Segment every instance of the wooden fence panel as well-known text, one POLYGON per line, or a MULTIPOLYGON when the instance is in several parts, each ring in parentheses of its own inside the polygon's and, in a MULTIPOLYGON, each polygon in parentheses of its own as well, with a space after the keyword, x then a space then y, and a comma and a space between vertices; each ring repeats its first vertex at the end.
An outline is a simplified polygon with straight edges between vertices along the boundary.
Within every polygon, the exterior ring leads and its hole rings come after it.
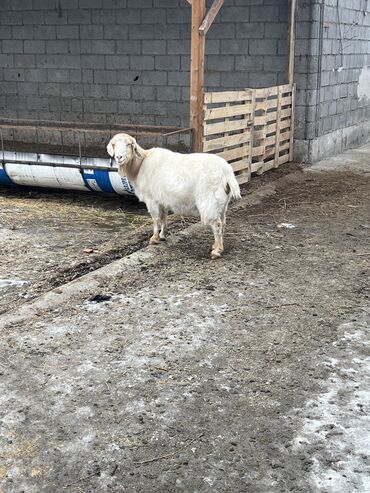
POLYGON ((204 128, 203 151, 214 153, 223 157, 231 163, 239 183, 245 183, 249 181, 252 173, 260 174, 292 159, 294 123, 294 109, 295 87, 288 84, 268 88, 206 93, 204 100, 204 128))

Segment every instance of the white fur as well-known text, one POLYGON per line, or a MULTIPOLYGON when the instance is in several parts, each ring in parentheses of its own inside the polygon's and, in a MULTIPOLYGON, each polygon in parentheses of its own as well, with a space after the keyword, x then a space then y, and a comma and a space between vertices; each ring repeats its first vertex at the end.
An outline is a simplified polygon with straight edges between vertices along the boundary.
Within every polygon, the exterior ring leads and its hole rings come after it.
POLYGON ((240 190, 232 168, 223 158, 211 154, 201 153, 183 154, 160 148, 154 148, 146 151, 141 148, 132 137, 120 133, 112 139, 107 148, 109 153, 116 158, 120 173, 124 175, 134 158, 135 149, 141 151, 142 160, 136 175, 132 176, 128 173, 131 182, 139 199, 144 202, 153 218, 155 226, 152 244, 158 236, 158 228, 162 222, 161 240, 166 238, 162 223, 166 223, 166 215, 168 211, 184 216, 200 216, 202 222, 211 226, 215 234, 215 243, 212 254, 214 258, 219 256, 223 250, 222 237, 226 219, 226 212, 231 197, 236 199, 240 198, 240 190), (127 144, 128 139, 132 139, 131 143, 127 144))
POLYGON ((149 210, 160 206, 177 214, 185 216, 200 216, 203 223, 207 224, 211 221, 220 217, 229 202, 229 195, 225 191, 228 183, 235 198, 240 197, 240 191, 231 167, 225 160, 215 155, 195 153, 186 155, 155 147, 143 162, 137 178, 133 184, 137 195, 141 201, 145 202, 149 210))

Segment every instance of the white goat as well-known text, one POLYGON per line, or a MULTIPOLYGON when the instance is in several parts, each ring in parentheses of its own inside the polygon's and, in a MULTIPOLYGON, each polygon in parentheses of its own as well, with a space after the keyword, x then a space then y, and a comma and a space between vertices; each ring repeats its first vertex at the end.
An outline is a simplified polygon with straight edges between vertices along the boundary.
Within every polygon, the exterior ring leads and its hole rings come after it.
POLYGON ((169 211, 184 216, 199 216, 204 224, 211 226, 215 239, 211 254, 212 259, 220 257, 223 250, 223 234, 225 226, 227 208, 231 197, 236 199, 240 198, 240 190, 231 166, 221 157, 204 153, 182 154, 161 148, 144 149, 139 146, 134 138, 123 132, 114 136, 106 147, 110 157, 114 157, 118 165, 118 171, 121 176, 126 176, 133 185, 139 200, 145 203, 154 223, 154 231, 149 243, 158 244, 160 240, 165 240, 167 233, 167 215, 169 211))

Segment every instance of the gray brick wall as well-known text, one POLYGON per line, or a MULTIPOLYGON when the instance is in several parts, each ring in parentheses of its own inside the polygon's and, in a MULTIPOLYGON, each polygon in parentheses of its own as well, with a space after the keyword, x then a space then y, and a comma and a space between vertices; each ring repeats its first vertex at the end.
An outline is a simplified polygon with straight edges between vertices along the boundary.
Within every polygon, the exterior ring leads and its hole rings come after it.
MULTIPOLYGON (((185 0, 0 0, 0 110, 3 118, 109 123, 129 123, 188 126, 190 63, 190 7, 185 0)), ((206 85, 209 89, 232 89, 244 87, 260 87, 286 82, 286 68, 288 0, 225 0, 223 8, 207 36, 206 85)))
POLYGON ((297 92, 296 113, 296 135, 299 156, 310 161, 335 153, 366 141, 363 129, 365 124, 370 123, 370 100, 358 97, 359 80, 362 71, 370 66, 370 2, 362 0, 326 0, 325 2, 317 1, 302 1, 298 11, 296 69, 297 92))

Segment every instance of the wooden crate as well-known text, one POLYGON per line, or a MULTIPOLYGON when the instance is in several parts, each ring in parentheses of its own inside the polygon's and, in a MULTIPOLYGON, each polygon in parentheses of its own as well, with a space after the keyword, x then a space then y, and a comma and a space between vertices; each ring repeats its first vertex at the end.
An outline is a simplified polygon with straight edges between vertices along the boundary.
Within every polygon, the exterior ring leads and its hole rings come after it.
POLYGON ((260 174, 292 159, 294 111, 294 99, 295 87, 290 85, 282 85, 261 89, 247 89, 240 91, 212 92, 205 94, 204 107, 204 125, 203 152, 211 152, 223 157, 231 164, 240 183, 245 183, 249 181, 252 173, 260 174))
POLYGON ((252 157, 252 130, 253 107, 254 103, 253 99, 254 95, 253 90, 244 90, 240 91, 212 92, 205 94, 204 105, 203 152, 209 152, 214 153, 224 158, 231 164, 233 168, 239 183, 245 183, 250 180, 252 157))

